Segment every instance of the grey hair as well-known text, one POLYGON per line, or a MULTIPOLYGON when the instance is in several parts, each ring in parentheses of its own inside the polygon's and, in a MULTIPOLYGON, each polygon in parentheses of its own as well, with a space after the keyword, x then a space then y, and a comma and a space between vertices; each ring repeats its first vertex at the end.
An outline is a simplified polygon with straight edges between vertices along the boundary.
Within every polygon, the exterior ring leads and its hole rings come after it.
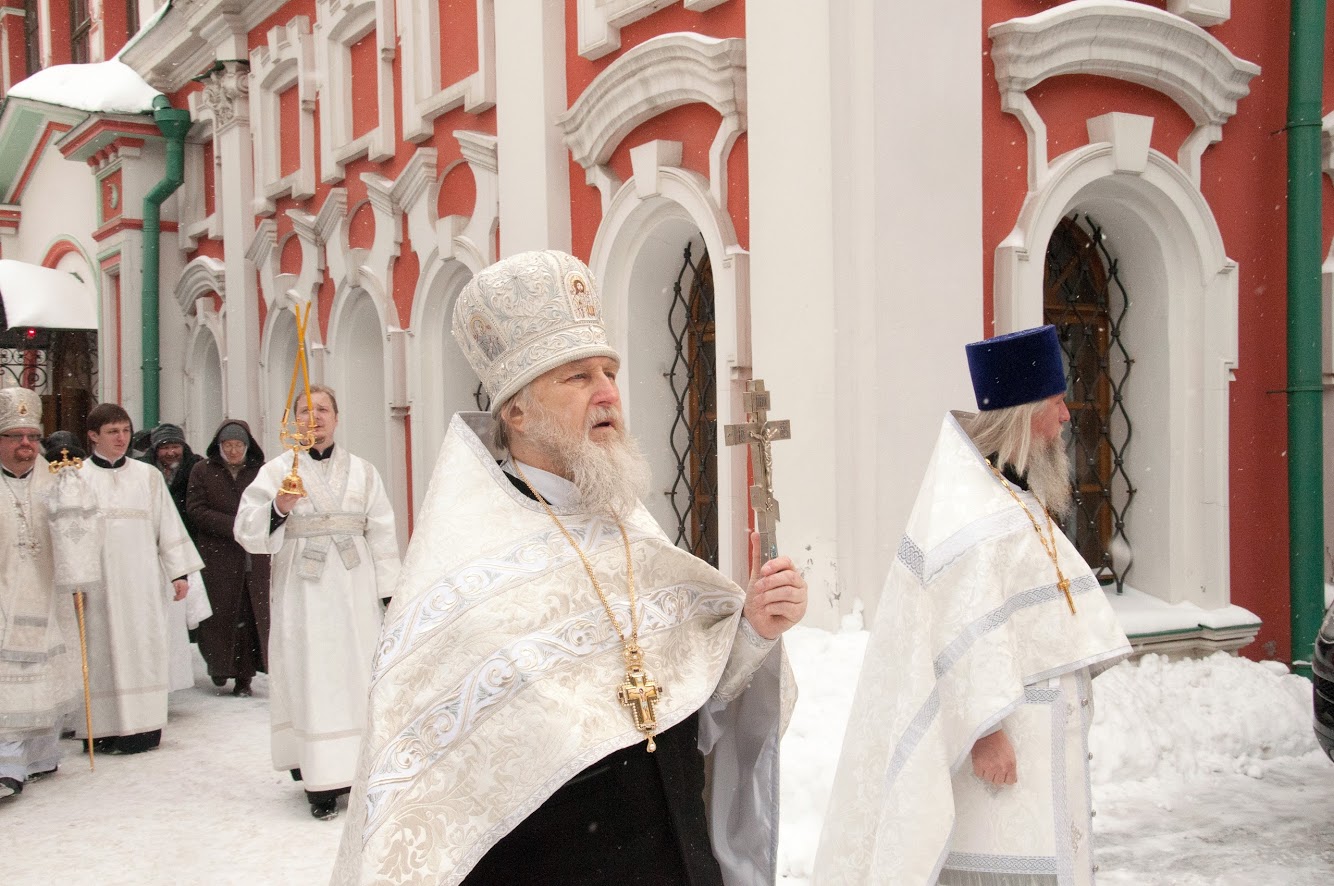
POLYGON ((967 423, 965 429, 984 457, 997 452, 1000 468, 1009 463, 1020 476, 1027 473, 1030 457, 1033 447, 1032 421, 1034 416, 1045 404, 1045 399, 1006 408, 978 412, 967 423))
POLYGON ((493 440, 494 448, 499 452, 507 452, 510 447, 511 435, 508 422, 510 414, 515 406, 525 411, 530 410, 533 396, 532 390, 534 382, 529 382, 500 406, 495 412, 495 424, 493 432, 493 440))

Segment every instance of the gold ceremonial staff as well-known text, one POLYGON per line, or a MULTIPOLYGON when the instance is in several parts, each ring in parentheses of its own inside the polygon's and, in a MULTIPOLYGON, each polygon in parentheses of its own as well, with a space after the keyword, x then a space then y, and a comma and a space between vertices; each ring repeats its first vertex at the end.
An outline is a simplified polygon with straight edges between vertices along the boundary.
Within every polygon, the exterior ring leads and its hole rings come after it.
MULTIPOLYGON (((91 771, 95 771, 94 748, 94 739, 92 723, 89 669, 87 647, 84 602, 85 592, 76 590, 74 597, 79 634, 86 719, 87 739, 87 749, 91 771)), ((78 470, 82 467, 83 459, 76 457, 70 458, 67 447, 61 449, 62 460, 49 463, 49 469, 52 474, 56 474, 61 470, 68 467, 78 470)))
POLYGON ((310 390, 306 349, 306 327, 312 302, 307 301, 304 306, 297 304, 294 309, 297 327, 298 347, 288 394, 281 423, 280 442, 293 452, 291 470, 281 483, 280 492, 305 497, 304 485, 298 473, 299 453, 312 449, 314 442, 314 418, 311 411, 310 390), (307 415, 304 432, 300 420, 294 417, 289 421, 298 374, 302 377, 307 415))

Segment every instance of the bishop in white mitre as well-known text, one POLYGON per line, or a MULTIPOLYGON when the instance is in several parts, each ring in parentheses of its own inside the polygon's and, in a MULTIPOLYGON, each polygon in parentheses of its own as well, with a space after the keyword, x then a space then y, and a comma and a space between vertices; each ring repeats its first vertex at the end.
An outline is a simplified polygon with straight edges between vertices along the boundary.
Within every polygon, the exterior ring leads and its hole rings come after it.
MULTIPOLYGON (((167 718, 169 689, 169 602, 186 598, 188 574, 204 566, 183 524, 159 469, 126 457, 132 430, 128 413, 116 403, 102 403, 93 409, 87 420, 90 455, 79 475, 94 493, 104 528, 102 543, 104 590, 87 594, 86 622, 94 747, 110 753, 131 754, 157 748, 167 718)), ((85 721, 78 719, 75 734, 87 739, 85 721)))
POLYGON ((1062 438, 1066 385, 1056 328, 1047 325, 972 344, 966 348, 979 414, 947 414, 880 600, 846 734, 817 855, 815 884, 949 884, 953 886, 1071 886, 1093 882, 1087 738, 1092 717, 1091 678, 1131 652, 1096 577, 1050 515, 1066 513, 1071 503, 1068 456, 1062 438))
POLYGON ((55 771, 59 760, 59 735, 68 715, 76 709, 79 687, 79 643, 71 595, 55 591, 52 546, 44 499, 53 482, 45 460, 40 456, 41 400, 33 391, 18 387, 0 389, 0 472, 5 490, 0 495, 0 798, 19 795, 28 781, 55 771))

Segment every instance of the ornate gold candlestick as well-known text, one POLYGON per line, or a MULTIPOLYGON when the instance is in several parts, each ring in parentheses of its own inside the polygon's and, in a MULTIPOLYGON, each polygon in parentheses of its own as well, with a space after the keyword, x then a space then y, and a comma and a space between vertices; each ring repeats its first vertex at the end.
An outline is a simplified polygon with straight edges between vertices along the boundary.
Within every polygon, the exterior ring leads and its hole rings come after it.
POLYGON ((315 443, 313 416, 310 411, 311 407, 309 378, 306 354, 306 325, 309 318, 311 303, 307 301, 304 306, 298 303, 294 309, 296 317, 298 348, 288 395, 281 424, 280 442, 293 453, 291 468, 280 487, 280 493, 304 497, 306 493, 298 471, 299 456, 301 452, 309 451, 315 443), (308 420, 303 424, 299 418, 289 419, 298 376, 302 379, 308 420))

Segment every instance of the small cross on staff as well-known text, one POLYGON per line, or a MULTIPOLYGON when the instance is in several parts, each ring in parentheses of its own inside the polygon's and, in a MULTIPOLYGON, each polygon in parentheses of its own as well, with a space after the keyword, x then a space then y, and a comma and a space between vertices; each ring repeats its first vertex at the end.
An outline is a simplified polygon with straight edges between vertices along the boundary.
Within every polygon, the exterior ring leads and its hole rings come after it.
POLYGON ((754 479, 750 489, 750 504, 756 515, 756 523, 761 539, 761 561, 766 562, 777 557, 776 524, 780 519, 778 502, 774 497, 772 452, 771 445, 773 441, 790 439, 790 420, 770 421, 766 418, 770 405, 770 392, 765 389, 763 380, 756 379, 747 383, 743 404, 748 419, 747 423, 725 426, 725 441, 728 446, 746 444, 750 445, 754 479))

